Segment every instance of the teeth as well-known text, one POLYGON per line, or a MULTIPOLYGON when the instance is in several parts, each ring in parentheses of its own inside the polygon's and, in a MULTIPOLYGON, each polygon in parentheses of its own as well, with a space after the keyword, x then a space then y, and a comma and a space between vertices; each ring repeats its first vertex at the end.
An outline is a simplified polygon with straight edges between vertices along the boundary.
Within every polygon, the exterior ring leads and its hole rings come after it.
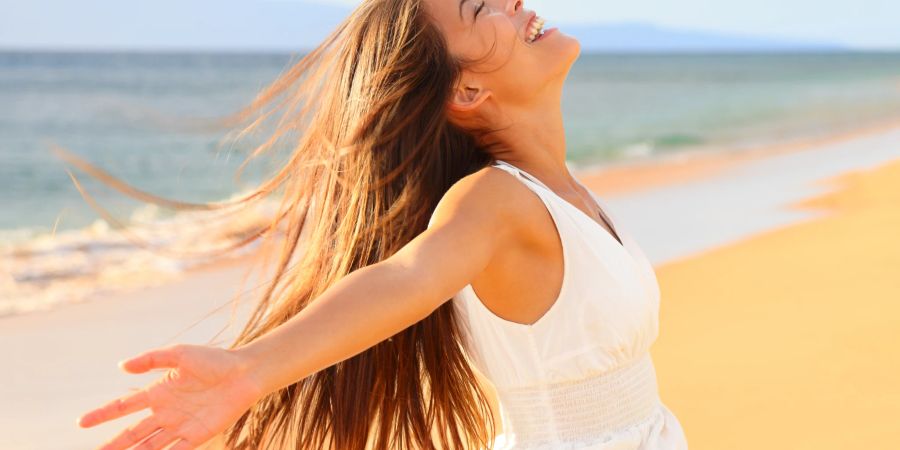
POLYGON ((528 31, 528 42, 534 42, 537 37, 541 35, 545 21, 542 17, 536 17, 534 21, 531 24, 528 31))

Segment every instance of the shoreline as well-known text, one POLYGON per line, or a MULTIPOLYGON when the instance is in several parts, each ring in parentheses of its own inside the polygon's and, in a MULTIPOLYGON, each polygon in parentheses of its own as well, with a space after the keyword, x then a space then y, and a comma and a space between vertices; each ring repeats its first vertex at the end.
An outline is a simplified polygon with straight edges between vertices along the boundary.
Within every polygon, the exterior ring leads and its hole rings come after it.
MULTIPOLYGON (((619 197, 687 182, 696 182, 736 168, 742 165, 779 155, 808 151, 890 131, 900 128, 900 120, 888 120, 849 131, 793 140, 777 144, 739 148, 736 144, 722 149, 685 151, 576 167, 573 172, 588 188, 607 198, 619 197)), ((104 295, 123 295, 160 285, 173 283, 202 271, 226 269, 235 265, 250 265, 256 254, 255 250, 251 252, 190 266, 177 272, 160 272, 151 280, 136 281, 132 278, 128 284, 101 286, 87 296, 104 295)), ((87 301, 81 299, 76 301, 62 302, 46 307, 0 315, 0 322, 9 317, 33 314, 39 314, 87 301)))
POLYGON ((744 148, 733 145, 722 148, 676 152, 620 161, 592 164, 579 167, 572 172, 588 187, 600 194, 610 197, 633 193, 644 190, 657 188, 686 181, 695 181, 723 172, 741 164, 779 155, 807 151, 812 151, 825 146, 838 144, 868 136, 876 135, 900 128, 900 120, 889 120, 855 128, 849 131, 842 131, 813 137, 799 138, 780 143, 752 146, 744 148))

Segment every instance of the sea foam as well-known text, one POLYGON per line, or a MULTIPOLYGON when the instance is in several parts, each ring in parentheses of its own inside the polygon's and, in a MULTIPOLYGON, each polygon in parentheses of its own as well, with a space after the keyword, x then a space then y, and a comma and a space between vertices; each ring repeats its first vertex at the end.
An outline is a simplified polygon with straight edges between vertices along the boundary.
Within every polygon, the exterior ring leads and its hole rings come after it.
MULTIPOLYGON (((116 229, 102 218, 83 228, 53 232, 19 229, 6 232, 0 242, 0 316, 26 313, 84 301, 96 294, 158 284, 177 278, 189 270, 215 261, 215 254, 264 224, 274 216, 275 201, 269 201, 251 210, 225 213, 221 211, 183 212, 161 219, 155 204, 139 208, 131 216, 128 226, 116 229)), ((255 242, 229 255, 239 256, 257 247, 255 242)))

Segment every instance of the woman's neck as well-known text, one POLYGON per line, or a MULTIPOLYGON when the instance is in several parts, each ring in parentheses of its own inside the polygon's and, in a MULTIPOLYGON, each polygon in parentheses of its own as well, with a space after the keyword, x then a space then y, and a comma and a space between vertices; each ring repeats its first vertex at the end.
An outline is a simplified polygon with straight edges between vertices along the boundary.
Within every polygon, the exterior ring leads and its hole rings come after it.
POLYGON ((537 177, 549 186, 565 187, 574 185, 573 178, 566 165, 566 140, 561 107, 558 95, 555 101, 544 102, 526 107, 504 109, 503 115, 509 125, 492 135, 499 144, 491 151, 495 158, 508 162, 537 177))

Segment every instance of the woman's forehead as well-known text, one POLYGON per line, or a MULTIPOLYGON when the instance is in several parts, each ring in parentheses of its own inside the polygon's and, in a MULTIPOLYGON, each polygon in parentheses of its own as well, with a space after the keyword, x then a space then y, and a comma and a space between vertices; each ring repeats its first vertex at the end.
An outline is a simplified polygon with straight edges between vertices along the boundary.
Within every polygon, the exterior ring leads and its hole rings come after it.
POLYGON ((430 13, 438 24, 447 31, 456 31, 470 26, 475 8, 479 0, 422 0, 426 5, 430 13))

